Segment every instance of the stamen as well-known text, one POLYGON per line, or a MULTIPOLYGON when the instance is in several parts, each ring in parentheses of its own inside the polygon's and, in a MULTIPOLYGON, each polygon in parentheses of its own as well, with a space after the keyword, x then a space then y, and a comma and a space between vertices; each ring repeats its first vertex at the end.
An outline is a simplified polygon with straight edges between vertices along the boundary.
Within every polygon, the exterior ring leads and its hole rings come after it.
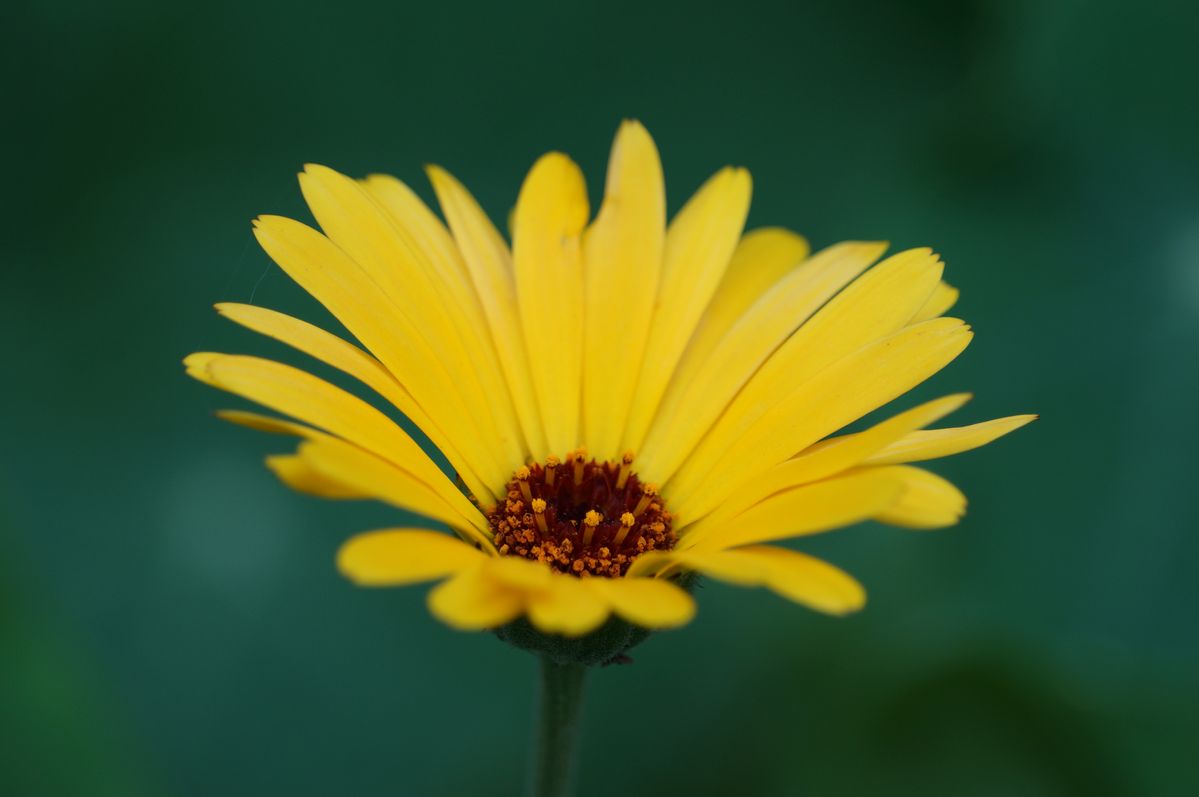
POLYGON ((555 472, 560 463, 558 457, 552 455, 546 458, 545 475, 545 482, 547 486, 552 487, 554 486, 555 478, 555 472))
POLYGON ((634 455, 632 451, 627 451, 623 456, 618 478, 616 483, 616 487, 619 491, 624 489, 632 469, 632 464, 634 459, 634 455))
POLYGON ((657 493, 657 489, 656 485, 646 483, 643 487, 643 493, 641 497, 633 511, 634 516, 639 517, 650 507, 653 500, 657 493))
POLYGON ((520 492, 526 504, 530 504, 533 500, 528 480, 531 474, 529 468, 522 466, 514 473, 520 492))
POLYGON ((594 510, 589 510, 586 514, 584 518, 585 529, 583 539, 583 548, 590 547, 596 528, 602 520, 602 515, 594 510))
POLYGON ((544 514, 547 505, 545 500, 538 498, 531 501, 532 509, 534 513, 535 520, 539 530, 544 534, 549 533, 544 514))
POLYGON ((629 512, 624 512, 620 519, 622 527, 617 533, 612 542, 616 548, 620 548, 636 522, 635 516, 629 512))

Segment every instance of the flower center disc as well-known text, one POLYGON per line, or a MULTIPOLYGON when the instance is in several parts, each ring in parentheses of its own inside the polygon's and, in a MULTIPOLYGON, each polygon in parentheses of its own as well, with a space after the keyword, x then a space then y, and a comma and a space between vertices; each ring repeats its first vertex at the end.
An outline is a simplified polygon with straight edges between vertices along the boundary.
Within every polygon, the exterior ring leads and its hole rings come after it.
POLYGON ((568 454, 565 465, 552 455, 544 463, 518 468, 509 484, 505 502, 487 515, 498 553, 544 562, 560 572, 583 576, 623 577, 634 559, 646 551, 671 549, 676 542, 670 515, 653 485, 642 483, 632 469, 633 456, 627 453, 620 462, 597 462, 579 451, 568 454))

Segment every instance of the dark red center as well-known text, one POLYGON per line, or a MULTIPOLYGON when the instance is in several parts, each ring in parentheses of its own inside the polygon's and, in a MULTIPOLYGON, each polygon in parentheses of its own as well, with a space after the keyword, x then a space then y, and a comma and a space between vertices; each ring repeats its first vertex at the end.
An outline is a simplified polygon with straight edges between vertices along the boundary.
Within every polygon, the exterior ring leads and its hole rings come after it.
POLYGON ((623 577, 634 559, 646 551, 671 549, 677 540, 671 528, 672 518, 653 485, 644 485, 632 470, 632 455, 627 455, 619 462, 597 462, 581 452, 571 452, 564 463, 551 456, 544 465, 536 464, 518 469, 507 486, 506 500, 487 515, 497 550, 503 555, 519 556, 546 563, 560 572, 583 576, 623 577))

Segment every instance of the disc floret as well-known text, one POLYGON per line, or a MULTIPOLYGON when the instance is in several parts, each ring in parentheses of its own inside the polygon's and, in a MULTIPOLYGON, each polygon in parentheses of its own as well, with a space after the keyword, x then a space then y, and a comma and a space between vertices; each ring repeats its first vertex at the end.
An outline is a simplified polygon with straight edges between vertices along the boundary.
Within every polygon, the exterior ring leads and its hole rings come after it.
POLYGON ((517 556, 546 563, 559 572, 581 576, 623 577, 634 560, 646 551, 671 549, 675 543, 671 514, 667 511, 655 485, 641 482, 633 469, 633 455, 627 452, 619 462, 596 462, 581 449, 568 454, 564 462, 551 455, 544 464, 536 463, 518 468, 507 486, 506 499, 487 516, 500 555, 517 556))

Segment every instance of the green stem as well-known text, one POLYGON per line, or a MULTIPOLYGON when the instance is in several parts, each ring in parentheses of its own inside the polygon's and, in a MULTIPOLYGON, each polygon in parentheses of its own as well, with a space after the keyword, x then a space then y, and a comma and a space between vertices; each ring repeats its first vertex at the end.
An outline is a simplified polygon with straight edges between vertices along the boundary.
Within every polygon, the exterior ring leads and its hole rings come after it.
POLYGON ((577 664, 560 665, 543 656, 542 661, 537 730, 535 741, 531 791, 532 797, 567 797, 571 792, 572 775, 580 724, 585 668, 577 664))

